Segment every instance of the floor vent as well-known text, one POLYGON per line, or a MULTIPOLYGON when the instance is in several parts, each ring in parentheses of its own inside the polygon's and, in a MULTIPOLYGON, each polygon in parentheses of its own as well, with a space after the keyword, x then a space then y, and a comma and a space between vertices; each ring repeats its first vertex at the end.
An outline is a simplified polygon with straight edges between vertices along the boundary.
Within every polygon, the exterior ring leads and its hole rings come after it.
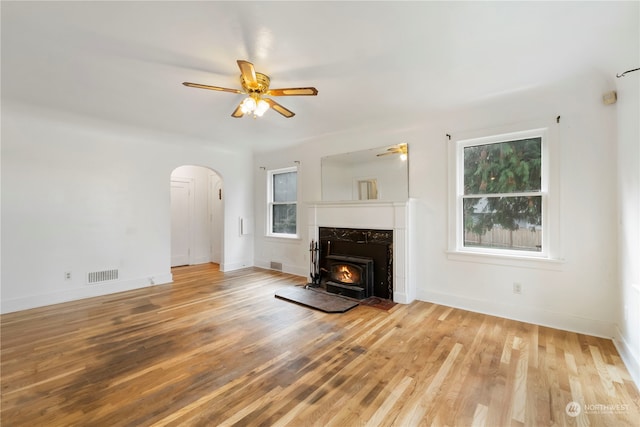
POLYGON ((88 273, 88 284, 94 284, 106 282, 116 280, 118 279, 118 269, 111 269, 113 270, 108 270, 92 272, 88 273))
POLYGON ((282 271, 282 263, 272 261, 270 264, 270 268, 274 270, 282 271))

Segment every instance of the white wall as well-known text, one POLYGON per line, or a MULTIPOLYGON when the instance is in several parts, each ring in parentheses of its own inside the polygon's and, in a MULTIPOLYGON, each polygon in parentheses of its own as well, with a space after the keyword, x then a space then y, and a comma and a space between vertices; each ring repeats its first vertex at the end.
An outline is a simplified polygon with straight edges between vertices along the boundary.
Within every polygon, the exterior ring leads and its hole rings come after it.
MULTIPOLYGON (((417 298, 520 320, 602 336, 612 337, 618 313, 617 280, 616 173, 616 108, 602 105, 602 93, 615 89, 612 79, 593 73, 558 82, 551 87, 533 88, 485 100, 467 108, 431 114, 421 123, 392 127, 375 124, 356 135, 336 135, 307 143, 296 149, 255 155, 256 166, 284 167, 296 160, 301 162, 300 173, 302 200, 311 201, 320 199, 320 157, 342 151, 347 152, 389 144, 400 139, 409 143, 410 196, 418 201, 420 216, 415 220, 416 246, 410 257, 417 276, 417 298), (557 184, 560 192, 560 223, 563 263, 520 266, 483 262, 480 258, 457 260, 448 258, 448 191, 447 134, 502 127, 524 122, 544 120, 553 122, 561 115, 559 134, 560 178, 557 184), (523 295, 512 293, 513 282, 523 283, 523 295), (367 145, 353 145, 352 141, 365 141, 367 145)), ((263 228, 256 232, 256 264, 266 266, 270 260, 284 263, 285 270, 307 274, 308 252, 304 243, 265 238, 263 228)), ((264 218, 264 177, 256 170, 256 218, 264 218)), ((308 223, 303 209, 299 218, 302 224, 308 223)))
MULTIPOLYGON (((559 158, 550 160, 560 163, 559 182, 553 183, 559 195, 560 247, 556 251, 563 260, 562 264, 541 264, 523 267, 454 260, 431 246, 426 247, 424 261, 433 267, 428 286, 418 291, 419 298, 559 328, 611 337, 617 308, 616 295, 616 231, 615 174, 616 166, 615 145, 616 141, 615 108, 601 104, 601 95, 613 88, 612 79, 593 74, 573 77, 552 87, 518 93, 452 114, 445 119, 450 134, 475 129, 491 128, 539 119, 553 122, 560 115, 557 144, 559 158), (524 290, 522 295, 515 295, 512 291, 514 281, 521 283, 524 290)), ((452 219, 440 205, 446 198, 446 188, 439 186, 423 195, 432 199, 433 222, 452 219)), ((446 143, 429 146, 425 158, 442 158, 446 143)), ((446 180, 446 162, 434 167, 435 181, 446 180)), ((445 244, 447 237, 440 233, 431 233, 433 240, 445 244)), ((416 178, 418 185, 427 176, 416 178)))
POLYGON ((2 254, 1 311, 7 312, 146 286, 170 282, 170 173, 178 166, 188 164, 208 167, 219 172, 225 181, 226 195, 225 206, 224 257, 221 263, 222 271, 252 265, 253 242, 249 236, 240 236, 235 218, 252 214, 251 156, 247 153, 234 154, 221 149, 208 148, 209 142, 121 127, 80 117, 66 116, 61 113, 2 103, 2 254), (86 285, 87 272, 106 269, 119 269, 119 280, 98 285, 86 285), (64 272, 72 272, 72 278, 65 281, 64 272))
POLYGON ((616 333, 616 345, 636 383, 640 385, 640 120, 640 71, 629 74, 617 80, 617 91, 619 100, 617 104, 618 114, 618 160, 619 214, 619 244, 620 294, 619 309, 615 320, 618 325, 616 333))

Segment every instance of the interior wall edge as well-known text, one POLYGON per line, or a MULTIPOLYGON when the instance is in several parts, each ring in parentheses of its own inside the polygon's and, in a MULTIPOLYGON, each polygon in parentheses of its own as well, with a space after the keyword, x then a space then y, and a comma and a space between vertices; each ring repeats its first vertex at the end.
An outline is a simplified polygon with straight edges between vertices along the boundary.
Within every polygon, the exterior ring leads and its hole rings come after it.
POLYGON ((614 336, 615 324, 611 322, 588 318, 529 307, 509 305, 494 301, 481 300, 429 291, 424 291, 418 296, 419 300, 443 305, 470 311, 547 327, 610 339, 614 336))
POLYGON ((620 329, 616 325, 615 330, 615 335, 612 341, 621 358, 637 388, 640 389, 640 355, 635 354, 631 345, 626 340, 620 329))
POLYGON ((170 273, 157 273, 133 279, 121 280, 107 283, 87 285, 81 288, 67 289, 57 292, 45 294, 33 295, 6 300, 2 300, 0 308, 0 314, 20 311, 68 302, 89 298, 113 294, 158 285, 169 284, 173 282, 173 275, 170 273))

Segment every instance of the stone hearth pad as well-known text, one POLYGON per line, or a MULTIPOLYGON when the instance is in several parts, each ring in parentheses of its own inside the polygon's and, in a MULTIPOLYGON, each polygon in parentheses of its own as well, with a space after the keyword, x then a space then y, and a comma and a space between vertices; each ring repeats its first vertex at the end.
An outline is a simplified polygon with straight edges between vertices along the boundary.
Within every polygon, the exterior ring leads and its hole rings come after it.
POLYGON ((329 313, 340 313, 345 312, 359 305, 357 302, 340 297, 295 286, 292 286, 275 291, 275 297, 316 309, 329 313))

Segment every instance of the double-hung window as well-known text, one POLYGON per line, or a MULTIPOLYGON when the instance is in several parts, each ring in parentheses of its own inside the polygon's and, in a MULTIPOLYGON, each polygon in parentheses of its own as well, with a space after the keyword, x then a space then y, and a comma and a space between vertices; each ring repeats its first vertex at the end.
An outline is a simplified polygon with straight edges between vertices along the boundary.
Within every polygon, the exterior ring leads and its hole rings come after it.
POLYGON ((457 171, 456 182, 456 243, 457 251, 509 255, 544 257, 548 255, 547 228, 547 181, 545 128, 524 132, 458 141, 456 148, 457 171))
POLYGON ((298 176, 296 167, 268 171, 268 229, 267 234, 271 236, 282 237, 297 237, 297 209, 298 189, 297 180, 298 176))

